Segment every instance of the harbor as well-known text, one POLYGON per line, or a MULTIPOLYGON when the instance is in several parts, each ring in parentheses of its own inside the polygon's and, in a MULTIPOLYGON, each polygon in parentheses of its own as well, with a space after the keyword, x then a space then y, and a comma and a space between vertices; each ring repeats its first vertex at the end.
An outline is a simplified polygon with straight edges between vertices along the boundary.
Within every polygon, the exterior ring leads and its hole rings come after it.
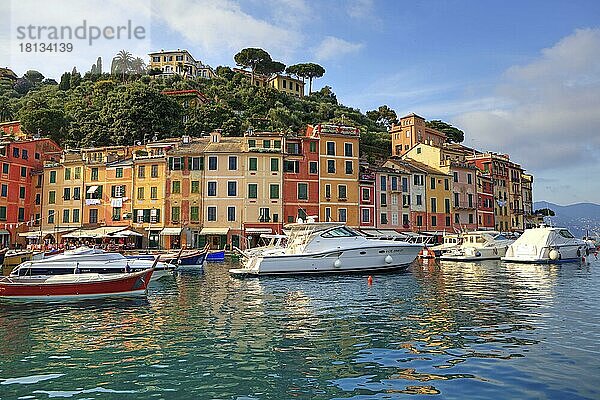
POLYGON ((442 398, 598 398, 597 377, 600 312, 600 263, 592 255, 586 263, 567 263, 559 265, 530 265, 488 261, 478 263, 418 261, 406 271, 372 275, 372 285, 368 285, 368 274, 274 277, 235 279, 227 273, 237 263, 207 263, 202 272, 180 274, 151 283, 147 298, 36 303, 2 303, 0 310, 0 349, 4 357, 0 370, 0 398, 316 398, 399 398, 405 395, 438 395, 442 398))

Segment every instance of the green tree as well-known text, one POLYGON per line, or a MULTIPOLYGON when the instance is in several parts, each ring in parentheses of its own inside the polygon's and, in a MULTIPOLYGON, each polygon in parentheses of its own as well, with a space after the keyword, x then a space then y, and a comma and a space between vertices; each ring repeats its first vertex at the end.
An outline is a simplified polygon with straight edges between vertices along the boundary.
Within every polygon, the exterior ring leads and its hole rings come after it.
POLYGON ((44 75, 39 72, 35 70, 29 70, 24 74, 23 78, 27 79, 33 86, 36 86, 40 84, 44 79, 44 75))
POLYGON ((366 116, 373 121, 383 126, 387 129, 391 128, 392 124, 398 124, 398 118, 396 112, 386 105, 381 105, 377 110, 367 111, 366 116))
POLYGON ((71 73, 67 72, 64 72, 61 77, 59 85, 59 89, 65 91, 70 89, 70 87, 71 73))
POLYGON ((82 80, 81 74, 77 71, 78 70, 74 67, 71 73, 69 87, 73 89, 79 86, 82 80))
POLYGON ((437 130, 445 133, 448 141, 452 142, 461 143, 464 139, 464 132, 461 130, 447 123, 440 120, 432 120, 426 122, 426 126, 437 130))
POLYGON ((259 70, 263 69, 267 66, 272 62, 271 56, 265 50, 258 48, 245 48, 235 55, 234 59, 237 65, 246 68, 250 68, 251 72, 251 84, 254 84, 254 76, 259 70))
POLYGON ((318 78, 323 76, 326 71, 321 65, 313 63, 302 63, 289 66, 286 70, 286 72, 299 77, 303 79, 309 79, 309 96, 312 92, 312 82, 314 78, 318 78))
POLYGON ((124 82, 127 74, 132 70, 134 57, 133 59, 132 54, 125 50, 120 50, 117 54, 112 60, 111 69, 111 74, 116 75, 121 75, 123 83, 124 82))
POLYGON ((217 75, 226 79, 229 80, 233 79, 234 73, 230 67, 224 66, 217 66, 215 70, 215 71, 217 75))
POLYGON ((278 74, 284 71, 286 67, 283 63, 276 61, 271 61, 269 62, 265 62, 256 67, 257 68, 256 72, 265 75, 278 74))
POLYGON ((5 96, 1 96, 3 97, 0 97, 0 122, 3 122, 10 121, 14 120, 14 111, 11 103, 9 97, 5 96))
POLYGON ((132 60, 131 69, 133 73, 141 75, 145 73, 146 73, 146 65, 142 58, 138 57, 136 57, 136 58, 132 60))

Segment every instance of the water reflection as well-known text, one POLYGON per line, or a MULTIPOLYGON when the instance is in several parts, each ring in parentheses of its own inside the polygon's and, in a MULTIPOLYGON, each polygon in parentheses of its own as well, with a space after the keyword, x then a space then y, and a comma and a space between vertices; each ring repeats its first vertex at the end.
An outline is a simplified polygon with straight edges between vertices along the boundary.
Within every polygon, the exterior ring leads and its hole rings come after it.
POLYGON ((599 341, 599 278, 593 266, 524 266, 494 262, 414 265, 409 272, 375 275, 373 286, 368 286, 366 276, 283 277, 271 279, 231 279, 227 273, 228 265, 208 265, 204 273, 179 275, 152 285, 147 299, 55 304, 0 304, 0 350, 5 358, 0 367, 0 378, 9 379, 52 375, 52 379, 28 384, 0 382, 0 397, 38 396, 93 396, 116 392, 120 398, 157 397, 220 398, 392 398, 408 395, 440 395, 446 398, 499 398, 507 393, 520 398, 559 397, 598 397, 600 393, 592 383, 600 369, 596 345, 599 341))

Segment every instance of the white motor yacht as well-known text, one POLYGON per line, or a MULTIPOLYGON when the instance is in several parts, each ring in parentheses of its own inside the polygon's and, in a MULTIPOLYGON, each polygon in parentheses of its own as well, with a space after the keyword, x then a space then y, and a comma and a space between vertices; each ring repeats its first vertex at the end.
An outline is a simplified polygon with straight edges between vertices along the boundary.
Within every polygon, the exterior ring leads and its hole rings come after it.
POLYGON ((540 227, 525 230, 523 234, 507 249, 505 257, 502 258, 503 261, 511 262, 534 263, 551 263, 575 261, 579 261, 582 257, 586 255, 586 242, 581 239, 575 238, 568 229, 564 228, 550 227, 540 227))
POLYGON ((499 259, 505 255, 507 249, 515 240, 510 239, 498 232, 494 231, 476 231, 463 234, 461 244, 457 247, 450 250, 442 254, 440 260, 459 261, 471 261, 499 259))
MULTIPOLYGON (((149 260, 129 259, 119 253, 109 252, 99 249, 84 246, 73 250, 69 250, 57 255, 47 257, 40 260, 25 261, 13 269, 9 276, 19 276, 38 277, 78 273, 98 273, 103 274, 112 273, 137 272, 151 268, 154 264, 154 260, 149 260)), ((156 280, 172 272, 173 267, 160 262, 155 265, 155 271, 152 276, 152 280, 156 280)))
POLYGON ((443 243, 433 246, 429 247, 429 250, 432 250, 435 254, 436 257, 438 257, 449 251, 451 251, 459 248, 462 242, 462 236, 459 234, 452 234, 448 233, 443 235, 443 243))
POLYGON ((305 274, 370 271, 398 269, 407 268, 416 258, 423 245, 391 240, 370 239, 342 223, 330 222, 291 223, 284 228, 289 231, 287 247, 248 255, 242 261, 242 268, 228 270, 233 275, 305 274))

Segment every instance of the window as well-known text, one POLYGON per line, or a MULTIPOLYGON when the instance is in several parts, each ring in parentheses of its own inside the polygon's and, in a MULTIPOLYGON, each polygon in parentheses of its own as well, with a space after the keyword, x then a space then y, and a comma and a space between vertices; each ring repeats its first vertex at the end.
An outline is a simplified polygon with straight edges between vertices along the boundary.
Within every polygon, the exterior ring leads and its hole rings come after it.
POLYGON ((445 226, 449 227, 451 224, 451 218, 450 216, 446 216, 445 219, 445 226))
POLYGON ((25 220, 25 209, 21 207, 19 207, 18 210, 18 222, 24 222, 25 220))
POLYGON ((139 200, 143 200, 145 196, 145 188, 143 187, 138 187, 137 192, 137 199, 139 200))
POLYGON ((98 223, 98 209, 90 209, 89 212, 89 223, 98 223))
POLYGON ((249 139, 248 142, 248 147, 251 148, 255 148, 256 146, 256 140, 252 139, 249 139))
MULTIPOLYGON (((0 206, 0 220, 5 221, 6 221, 7 217, 7 207, 5 206, 0 206)), ((50 224, 50 221, 49 222, 50 224)))
POLYGON ((26 188, 24 186, 20 186, 19 189, 19 199, 25 199, 26 193, 26 188))
POLYGON ((23 149, 22 152, 22 158, 23 160, 27 160, 28 158, 28 151, 27 149, 23 149))
POLYGON ((472 175, 473 174, 469 173, 467 175, 467 182, 468 184, 472 184, 472 175))
POLYGON ((404 192, 408 192, 408 178, 406 177, 402 177, 402 191, 404 192))
POLYGON ((270 163, 271 170, 272 172, 279 171, 279 159, 275 158, 271 158, 270 163))
POLYGON ((431 189, 435 189, 436 187, 436 181, 434 177, 432 177, 431 180, 431 189))
POLYGON ((74 172, 74 179, 80 179, 81 177, 81 167, 75 167, 74 172))
POLYGON ((228 181, 228 196, 237 196, 237 182, 235 181, 228 181))
POLYGON ((387 178, 384 174, 384 176, 380 176, 380 184, 381 190, 387 190, 387 178))
MULTIPOLYGON (((50 183, 56 183, 56 176, 57 172, 55 171, 50 171, 49 180, 50 183)), ((8 173, 8 164, 3 164, 3 167, 7 165, 6 172, 4 172, 4 167, 3 169, 3 173, 8 173)))
POLYGON ((199 181, 191 181, 191 193, 199 193, 199 189, 200 183, 199 181))
POLYGON ((281 149, 281 140, 274 140, 273 142, 274 146, 273 147, 277 149, 281 149))
POLYGON ((326 155, 330 155, 335 156, 335 142, 327 142, 326 145, 326 155))
POLYGON ((158 178, 158 165, 154 164, 155 165, 151 165, 151 178, 158 178))
POLYGON ((263 140, 263 148, 269 148, 271 147, 270 142, 271 144, 270 140, 263 140))
POLYGON ((416 205, 420 205, 419 206, 423 204, 422 201, 422 195, 416 195, 416 205))
POLYGON ((270 220, 270 212, 269 208, 260 208, 259 211, 259 222, 269 222, 270 220))
POLYGON ((348 174, 352 174, 353 172, 353 162, 351 161, 345 161, 345 173, 348 174))
POLYGON ((367 188, 362 188, 362 200, 366 202, 370 201, 370 190, 367 188))
POLYGON ((299 173, 299 162, 297 161, 284 160, 284 172, 291 173, 299 173))
POLYGON ((48 203, 51 204, 55 204, 56 196, 56 191, 49 191, 49 198, 48 203))
POLYGON ((338 209, 338 221, 341 222, 346 222, 347 220, 347 211, 345 208, 342 208, 338 209))
POLYGON ((326 198, 330 198, 331 196, 331 186, 330 184, 326 184, 325 187, 325 196, 326 198))
POLYGON ((1 187, 1 196, 3 197, 7 197, 8 193, 8 185, 4 184, 2 184, 1 187))
POLYGON ((120 207, 113 207, 112 212, 112 219, 113 221, 117 221, 121 220, 121 214, 122 208, 120 207))
POLYGON ((156 200, 158 196, 157 195, 157 187, 151 187, 151 194, 150 198, 154 200, 155 198, 156 200))
POLYGON ((217 196, 217 182, 215 181, 209 181, 207 184, 207 195, 212 197, 217 196))
POLYGON ((435 198, 431 198, 431 212, 435 213, 436 211, 437 213, 437 199, 435 198))
POLYGON ((73 200, 80 200, 81 197, 80 192, 81 189, 79 187, 75 187, 73 190, 73 200))
POLYGON ((20 149, 15 147, 13 147, 13 157, 15 158, 19 158, 20 154, 20 149))
POLYGON ((458 172, 453 172, 453 181, 455 182, 459 182, 459 177, 458 172))
POLYGON ((191 206, 190 209, 190 220, 193 222, 198 222, 199 220, 199 207, 197 206, 191 206))
POLYGON ((65 168, 64 173, 64 180, 70 180, 71 178, 71 168, 65 168))
MULTIPOLYGON (((54 224, 55 222, 55 211, 53 210, 48 210, 48 214, 47 221, 48 224, 54 224)), ((1 210, 2 212, 2 207, 0 207, 0 219, 2 219, 2 215, 1 210)), ((6 219, 6 210, 4 210, 4 219, 6 219)))
POLYGON ((80 221, 80 217, 79 219, 80 214, 80 210, 78 209, 73 209, 72 212, 72 222, 75 223, 79 223, 80 221))
POLYGON ((172 181, 172 191, 170 191, 174 194, 178 194, 181 193, 181 181, 175 180, 177 181, 172 181))
POLYGON ((228 161, 228 169, 231 170, 237 170, 237 156, 229 156, 228 161))
POLYGON ((389 197, 391 197, 391 204, 393 205, 397 205, 398 203, 398 196, 397 194, 393 194, 389 197))
POLYGON ((309 162, 309 173, 312 174, 317 174, 318 172, 318 162, 314 161, 310 161, 312 162, 309 162))
MULTIPOLYGON (((116 178, 122 178, 123 176, 123 168, 121 167, 117 167, 115 173, 116 178)), ((67 179, 66 177, 65 175, 65 179, 67 179)))
POLYGON ((313 153, 316 153, 317 151, 317 142, 315 141, 310 141, 309 146, 309 151, 313 153))
POLYGON ((67 201, 70 200, 71 196, 71 189, 69 188, 64 188, 63 191, 63 200, 67 201))
POLYGON ((469 214, 468 216, 468 220, 471 225, 474 221, 474 219, 473 214, 469 214))
POLYGON ((286 146, 287 150, 287 153, 293 155, 297 155, 301 154, 300 149, 300 143, 294 142, 288 142, 286 146))
POLYGON ((417 155, 418 154, 421 154, 421 150, 422 151, 420 147, 419 146, 416 150, 417 155))
POLYGON ((444 181, 444 188, 445 190, 449 190, 449 179, 445 178, 444 181))
POLYGON ((419 215, 417 216, 416 217, 416 223, 418 227, 424 226, 423 225, 423 217, 419 215))
POLYGON ((181 157, 169 157, 168 161, 169 163, 169 169, 172 170, 182 170, 184 165, 183 158, 181 157))
POLYGON ((215 156, 209 156, 208 163, 208 169, 211 170, 217 170, 218 166, 217 161, 217 157, 215 156))
POLYGON ((111 186, 111 197, 115 198, 119 198, 124 197, 125 191, 126 193, 126 189, 125 185, 115 185, 111 186))
POLYGON ((380 193, 380 200, 381 206, 387 206, 387 197, 386 193, 380 193))
POLYGON ((236 208, 233 206, 229 206, 227 209, 227 220, 230 221, 235 221, 236 219, 236 208))
POLYGON ((256 199, 257 197, 257 184, 248 184, 248 198, 252 199, 256 199))
POLYGON ((454 222, 455 224, 459 224, 460 222, 460 215, 457 213, 455 213, 454 216, 454 222))
POLYGON ((450 207, 450 199, 446 199, 444 200, 445 208, 445 213, 447 213, 447 214, 451 212, 450 207))
POLYGON ((249 160, 249 171, 257 171, 257 158, 253 157, 250 157, 249 160))
POLYGON ((347 186, 345 185, 338 185, 338 198, 341 199, 346 199, 347 197, 347 186))
POLYGON ((409 195, 404 195, 402 196, 403 202, 403 207, 409 207, 411 202, 411 196, 409 195))
POLYGON ((387 213, 381 213, 380 216, 380 223, 383 224, 388 224, 388 222, 387 213))
POLYGON ((143 166, 138 166, 138 178, 142 179, 145 178, 146 173, 145 172, 145 166, 141 165, 143 166))
POLYGON ((270 184, 270 199, 279 199, 279 185, 277 184, 270 184))
POLYGON ((180 220, 180 210, 181 210, 179 206, 174 206, 172 207, 171 208, 171 221, 174 222, 179 222, 180 220))
POLYGON ((364 223, 369 223, 370 221, 370 210, 367 208, 363 208, 361 211, 361 221, 364 223))
POLYGON ((326 207, 325 210, 325 220, 326 222, 330 222, 331 220, 331 207, 326 207))
POLYGON ((98 168, 95 167, 91 169, 91 180, 93 181, 97 181, 98 179, 98 168))
POLYGON ((414 185, 421 186, 424 184, 424 176, 422 175, 414 175, 413 182, 414 185))
POLYGON ((431 216, 431 226, 433 227, 437 226, 437 217, 435 216, 431 216))
POLYGON ((332 174, 335 173, 335 160, 327 160, 327 172, 332 174))
POLYGON ((459 193, 454 192, 456 193, 452 194, 454 195, 454 207, 458 207, 459 205, 459 193))
POLYGON ((396 176, 392 176, 391 178, 390 176, 391 182, 391 190, 395 191, 398 190, 398 178, 396 176))
POLYGON ((408 228, 409 226, 409 214, 402 214, 402 223, 403 227, 408 228))
POLYGON ((301 200, 308 200, 308 184, 306 183, 298 183, 298 199, 301 200))
POLYGON ((344 153, 346 157, 352 157, 353 155, 353 144, 351 143, 345 143, 344 148, 344 153))
POLYGON ((26 177, 27 175, 27 168, 25 167, 21 167, 20 170, 20 176, 22 177, 26 177))
POLYGON ((468 206, 469 208, 473 208, 473 196, 472 194, 468 194, 468 206))

